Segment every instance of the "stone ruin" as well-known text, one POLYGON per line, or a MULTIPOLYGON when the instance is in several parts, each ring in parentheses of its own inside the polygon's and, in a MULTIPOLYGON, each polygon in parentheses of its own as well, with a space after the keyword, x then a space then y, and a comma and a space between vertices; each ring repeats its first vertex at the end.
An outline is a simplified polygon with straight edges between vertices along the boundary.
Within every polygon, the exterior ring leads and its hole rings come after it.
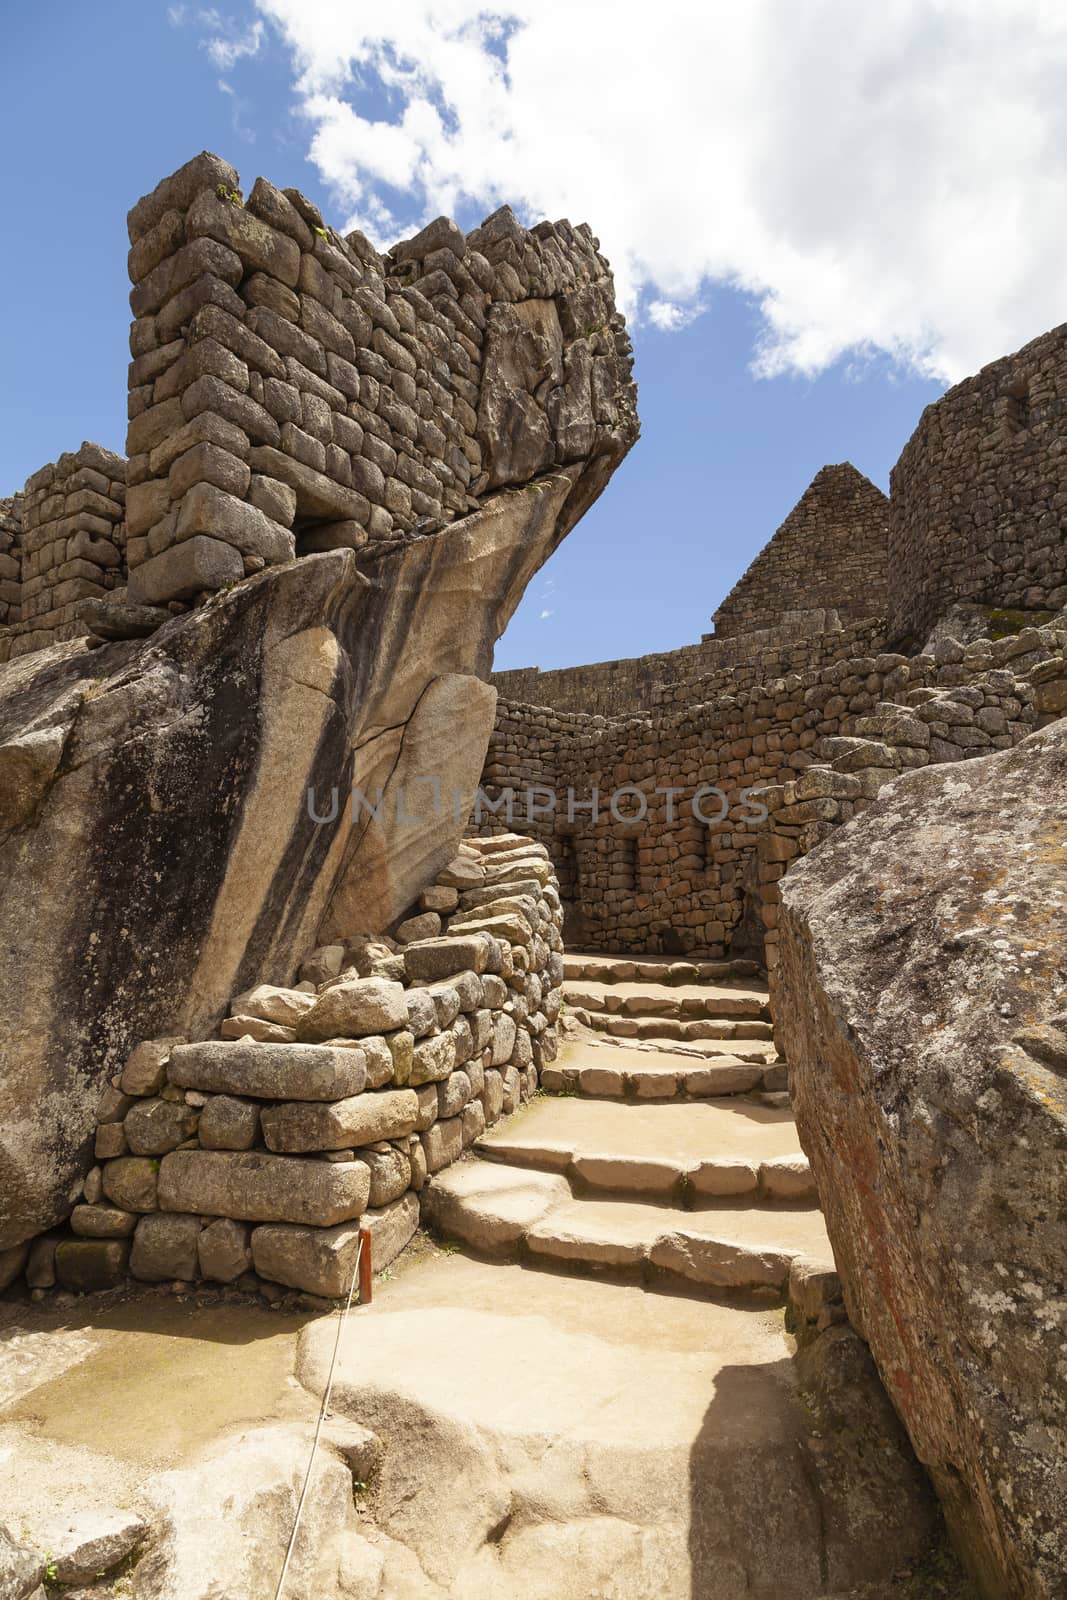
MULTIPOLYGON (((258 179, 245 200, 234 168, 205 153, 165 180, 130 212, 131 354, 127 459, 84 443, 0 503, 0 911, 6 982, 0 1002, 0 1288, 91 1290, 125 1282, 209 1281, 330 1300, 346 1291, 362 1226, 384 1265, 414 1233, 426 1187, 495 1122, 556 1078, 564 945, 765 968, 798 1124, 830 1230, 844 1295, 796 1269, 802 1333, 848 1318, 866 1341, 983 1596, 1047 1600, 1064 1593, 1063 1248, 1067 978, 1064 955, 1067 608, 1063 462, 1067 327, 1042 336, 929 406, 893 473, 889 499, 846 463, 825 468, 715 614, 715 632, 672 653, 557 671, 492 673, 492 651, 531 577, 605 486, 638 435, 630 345, 595 237, 564 222, 523 229, 505 206, 467 236, 443 217, 381 256, 360 233, 339 236, 303 196, 258 179)), ((772 1098, 785 1067, 754 1068, 772 1098)))
POLYGON ((889 500, 848 464, 826 467, 715 614, 715 632, 672 653, 545 672, 527 668, 492 675, 501 696, 484 772, 484 834, 511 820, 547 845, 558 868, 568 941, 593 950, 676 953, 692 959, 756 957, 765 964, 799 1132, 818 1182, 852 1323, 864 1334, 983 1595, 1046 1600, 1064 1591, 1067 1393, 1063 1370, 1067 1116, 1067 527, 1067 325, 990 365, 927 407, 892 474, 889 500), (701 785, 719 791, 693 809, 701 785))
POLYGON ((381 257, 361 234, 337 235, 303 196, 258 179, 245 202, 233 167, 205 153, 156 186, 129 214, 132 312, 127 460, 88 444, 38 472, 3 508, 5 626, 0 632, 0 835, 5 982, 0 1073, 3 1278, 80 1288, 136 1277, 238 1279, 255 1270, 308 1291, 332 1293, 351 1260, 360 1215, 383 1231, 380 1264, 412 1234, 421 1182, 533 1091, 539 1066, 554 1057, 561 971, 560 903, 544 847, 460 842, 492 725, 491 650, 532 575, 599 492, 638 435, 630 344, 591 231, 562 222, 525 230, 505 207, 467 236, 444 217, 381 257), (290 1262, 265 1260, 270 1237, 290 1262), (432 773, 445 796, 419 787, 432 773))

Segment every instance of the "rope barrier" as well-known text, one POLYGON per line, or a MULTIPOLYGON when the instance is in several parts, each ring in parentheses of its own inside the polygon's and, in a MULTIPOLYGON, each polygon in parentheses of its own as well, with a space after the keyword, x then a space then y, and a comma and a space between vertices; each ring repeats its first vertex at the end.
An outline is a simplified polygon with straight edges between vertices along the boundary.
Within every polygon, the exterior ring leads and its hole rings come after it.
POLYGON ((365 1239, 369 1248, 369 1236, 361 1229, 358 1241, 356 1257, 345 1305, 338 1318, 332 1356, 311 1450, 281 1571, 273 1600, 280 1600, 294 1551, 324 1421, 328 1413, 342 1334, 360 1273, 365 1239))

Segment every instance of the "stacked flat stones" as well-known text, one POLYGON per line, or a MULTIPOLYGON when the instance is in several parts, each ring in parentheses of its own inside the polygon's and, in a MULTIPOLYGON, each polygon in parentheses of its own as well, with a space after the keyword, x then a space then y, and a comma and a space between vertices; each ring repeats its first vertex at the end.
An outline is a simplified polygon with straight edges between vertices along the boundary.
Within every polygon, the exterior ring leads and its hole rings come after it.
MULTIPOLYGON (((908 767, 970 758, 1015 745, 1050 715, 1063 712, 1062 665, 1067 628, 1061 619, 997 640, 981 638, 965 644, 943 636, 928 653, 863 655, 779 676, 771 671, 748 684, 718 678, 716 694, 660 715, 612 719, 499 700, 481 784, 493 802, 509 787, 515 795, 514 819, 552 850, 568 912, 568 942, 593 949, 683 953, 715 959, 742 952, 734 943, 740 923, 748 939, 743 954, 766 943, 768 965, 776 961, 778 898, 776 885, 790 861, 819 841, 815 824, 845 821, 886 782, 908 767), (694 819, 690 802, 700 784, 717 784, 727 795, 730 813, 714 826, 694 819), (618 802, 623 820, 610 814, 609 799, 626 784, 638 787, 647 807, 644 817, 625 821, 625 810, 640 808, 635 796, 618 802), (527 791, 556 794, 557 812, 534 817, 527 811, 527 791), (567 788, 574 788, 576 805, 587 805, 594 785, 601 795, 597 820, 585 808, 566 818, 567 788), (759 821, 753 803, 770 807, 771 823, 759 821), (679 789, 671 801, 656 789, 670 785, 679 789)), ((489 835, 504 814, 484 811, 480 826, 489 835)), ((721 805, 714 795, 703 802, 705 814, 716 817, 721 805)))
POLYGON ((910 769, 971 759, 1014 746, 1031 733, 1067 711, 1067 611, 1056 622, 993 642, 981 638, 965 646, 949 638, 940 639, 932 656, 918 656, 901 662, 892 675, 898 699, 878 701, 870 711, 851 719, 852 735, 822 738, 816 746, 817 761, 793 782, 769 786, 761 795, 770 815, 758 838, 758 868, 762 914, 766 928, 766 957, 773 998, 778 962, 779 883, 790 863, 827 839, 836 828, 867 807, 886 785, 910 769))
POLYGON ((530 841, 514 838, 467 843, 405 920, 406 940, 363 938, 313 951, 295 988, 261 985, 233 1001, 219 1039, 195 1043, 168 1037, 140 1043, 105 1093, 98 1112, 95 1161, 70 1219, 70 1235, 47 1234, 32 1245, 26 1273, 30 1288, 99 1289, 119 1284, 127 1274, 146 1282, 230 1282, 275 1296, 287 1288, 327 1297, 345 1295, 354 1269, 360 1227, 370 1229, 375 1266, 386 1266, 412 1237, 419 1219, 419 1196, 428 1176, 451 1163, 490 1125, 532 1096, 541 1066, 555 1058, 563 969, 559 894, 546 852, 530 841), (411 938, 413 921, 432 916, 438 931, 411 938))
POLYGON ((86 632, 78 614, 84 601, 104 596, 124 582, 126 470, 125 459, 88 442, 32 475, 21 495, 0 504, 0 618, 10 631, 0 642, 0 660, 13 658, 61 639, 75 637, 86 632))
POLYGON ((11 641, 5 637, 6 629, 19 621, 21 612, 21 567, 17 545, 22 527, 22 503, 23 495, 0 498, 0 661, 7 660, 11 641))
POLYGON ((767 546, 759 554, 714 614, 715 634, 727 636, 775 626, 784 606, 833 607, 846 623, 885 614, 887 606, 889 499, 848 462, 823 467, 767 546))
POLYGON ((925 639, 932 625, 955 603, 969 601, 991 606, 1055 612, 1067 605, 1067 512, 1064 497, 1064 415, 1067 410, 1067 325, 1061 325, 961 382, 927 409, 891 473, 889 625, 893 638, 925 639))
POLYGON ((467 237, 444 217, 382 258, 358 231, 340 237, 297 190, 280 191, 260 177, 244 200, 234 168, 205 153, 159 184, 129 215, 132 310, 129 448, 129 597, 136 604, 193 598, 295 555, 435 529, 468 511, 485 491, 589 454, 598 428, 620 424, 613 402, 621 362, 628 378, 631 347, 613 303, 610 273, 588 229, 561 222, 526 232, 506 207, 467 237), (555 413, 551 418, 531 394, 518 430, 504 418, 517 336, 541 354, 546 380, 557 364, 555 413), (567 424, 573 414, 588 418, 589 428, 567 424))
POLYGON ((805 671, 881 650, 885 642, 885 623, 875 618, 843 627, 837 612, 831 608, 781 612, 774 627, 729 636, 705 635, 700 643, 644 656, 544 671, 535 666, 494 672, 490 680, 505 699, 535 706, 616 718, 707 701, 724 690, 750 687, 753 683, 794 671, 805 671))

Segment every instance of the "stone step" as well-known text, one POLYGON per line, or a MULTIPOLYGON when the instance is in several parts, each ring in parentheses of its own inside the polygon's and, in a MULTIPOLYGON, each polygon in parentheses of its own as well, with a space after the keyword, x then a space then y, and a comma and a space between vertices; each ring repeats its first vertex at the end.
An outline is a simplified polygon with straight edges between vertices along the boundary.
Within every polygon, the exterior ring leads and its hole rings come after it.
POLYGON ((616 1038, 686 1041, 715 1040, 773 1040, 773 1025, 768 1021, 738 1020, 683 1019, 656 1015, 635 1017, 617 1015, 576 1005, 568 1001, 571 1015, 582 1025, 616 1038))
POLYGON ((668 984, 683 983, 711 983, 763 979, 764 973, 760 965, 752 960, 690 961, 675 957, 638 957, 615 954, 568 952, 564 954, 564 980, 588 980, 608 982, 643 981, 668 984))
POLYGON ((697 1285, 712 1290, 760 1291, 778 1298, 785 1294, 791 1261, 801 1256, 833 1267, 832 1256, 821 1213, 813 1208, 723 1207, 699 1213, 634 1201, 576 1199, 565 1176, 476 1159, 460 1162, 434 1177, 423 1192, 423 1216, 440 1232, 487 1256, 562 1270, 621 1272, 639 1279, 650 1289, 697 1285))
POLYGON ((550 1095, 578 1095, 598 1098, 648 1100, 694 1099, 783 1090, 786 1081, 784 1064, 777 1059, 773 1046, 759 1041, 740 1042, 736 1047, 721 1041, 704 1041, 698 1046, 686 1046, 685 1051, 671 1052, 646 1046, 582 1041, 565 1043, 555 1063, 542 1069, 541 1088, 550 1095))
POLYGON ((681 984, 673 986, 648 982, 564 981, 564 999, 573 1008, 628 1017, 652 1016, 658 1018, 769 1021, 770 1013, 767 990, 752 986, 681 984))
POLYGON ((740 1203, 817 1202, 814 1183, 790 1113, 735 1099, 708 1100, 691 1105, 544 1098, 532 1103, 477 1141, 476 1149, 484 1157, 511 1165, 564 1174, 575 1193, 626 1195, 688 1211, 714 1204, 729 1196, 740 1203))

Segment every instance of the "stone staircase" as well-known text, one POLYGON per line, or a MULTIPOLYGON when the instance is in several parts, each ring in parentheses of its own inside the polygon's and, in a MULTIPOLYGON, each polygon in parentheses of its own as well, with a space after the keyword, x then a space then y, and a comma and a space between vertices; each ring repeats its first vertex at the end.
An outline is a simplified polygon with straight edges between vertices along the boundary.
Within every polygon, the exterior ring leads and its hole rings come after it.
POLYGON ((565 994, 571 1033, 556 1062, 542 1071, 542 1093, 528 1107, 479 1138, 470 1158, 434 1178, 425 1198, 427 1215, 437 1230, 485 1256, 551 1269, 627 1276, 652 1289, 695 1285, 715 1291, 745 1291, 771 1301, 785 1296, 794 1260, 832 1270, 832 1257, 808 1164, 800 1148, 785 1088, 785 1071, 771 1039, 767 991, 751 962, 694 963, 570 955, 565 958, 565 994))

